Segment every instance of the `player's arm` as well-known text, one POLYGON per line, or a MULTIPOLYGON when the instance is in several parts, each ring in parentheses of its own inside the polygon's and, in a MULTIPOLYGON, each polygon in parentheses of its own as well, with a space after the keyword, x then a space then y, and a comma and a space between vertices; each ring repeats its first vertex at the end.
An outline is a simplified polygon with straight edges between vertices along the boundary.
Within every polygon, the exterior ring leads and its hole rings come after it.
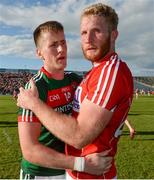
POLYGON ((133 139, 135 135, 135 133, 136 133, 134 128, 132 126, 128 120, 127 118, 125 121, 126 126, 129 128, 130 134, 130 138, 133 139))
POLYGON ((25 159, 32 163, 37 164, 44 167, 50 168, 63 169, 67 168, 72 169, 74 164, 74 158, 70 156, 67 157, 63 154, 58 152, 39 143, 38 139, 40 134, 41 128, 41 124, 39 123, 33 123, 23 122, 19 122, 18 124, 18 128, 20 144, 23 156, 25 159))
MULTIPOLYGON (((69 169, 74 170, 74 164, 75 158, 72 156, 67 156, 43 145, 38 142, 38 138, 40 134, 41 124, 39 123, 35 123, 19 122, 18 124, 18 128, 20 144, 22 152, 24 158, 30 162, 44 167, 58 169, 69 169)), ((108 151, 100 153, 95 153, 87 156, 85 160, 85 165, 82 171, 92 174, 99 175, 106 172, 110 169, 112 160, 112 158, 107 156, 108 151)))
POLYGON ((34 91, 36 90, 34 84, 32 84, 32 89, 31 89, 27 91, 21 88, 20 90, 20 94, 18 98, 18 105, 19 105, 32 110, 48 130, 54 134, 60 139, 69 144, 75 147, 80 149, 81 148, 88 144, 96 138, 109 122, 111 118, 113 113, 112 112, 93 103, 86 99, 83 101, 78 118, 74 120, 74 118, 55 111, 54 110, 50 108, 37 97, 35 95, 34 91))
POLYGON ((54 134, 59 138, 68 144, 69 144, 79 149, 83 148, 85 146, 93 141, 102 131, 109 122, 112 116, 112 112, 111 112, 96 105, 86 99, 84 101, 82 104, 79 115, 77 119, 75 119, 72 117, 54 111, 49 108, 41 100, 37 99, 36 102, 34 99, 32 108, 40 120, 44 125, 46 127, 54 134))

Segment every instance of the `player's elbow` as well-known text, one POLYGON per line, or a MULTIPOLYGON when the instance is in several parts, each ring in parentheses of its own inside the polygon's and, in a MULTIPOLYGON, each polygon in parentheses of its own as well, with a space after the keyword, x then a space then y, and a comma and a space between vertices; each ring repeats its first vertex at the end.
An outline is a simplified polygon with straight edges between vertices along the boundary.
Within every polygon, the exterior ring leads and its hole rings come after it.
POLYGON ((73 147, 75 147, 75 148, 80 150, 81 149, 83 148, 90 143, 88 139, 84 136, 80 135, 78 135, 75 139, 74 141, 73 139, 72 145, 73 143, 73 147))
POLYGON ((28 147, 22 147, 22 154, 24 159, 32 163, 36 163, 36 155, 34 154, 36 154, 34 150, 34 147, 30 146, 28 147))
POLYGON ((77 149, 81 150, 85 145, 81 143, 77 143, 72 146, 75 147, 77 149))
POLYGON ((30 152, 29 148, 26 150, 22 150, 22 152, 23 158, 30 162, 34 160, 33 159, 34 157, 32 152, 30 152))

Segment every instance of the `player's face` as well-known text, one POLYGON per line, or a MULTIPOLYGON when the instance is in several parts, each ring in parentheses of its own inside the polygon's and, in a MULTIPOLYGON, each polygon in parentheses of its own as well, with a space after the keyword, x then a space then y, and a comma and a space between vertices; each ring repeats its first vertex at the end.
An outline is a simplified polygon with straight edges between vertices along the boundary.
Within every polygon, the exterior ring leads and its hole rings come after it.
POLYGON ((38 51, 39 57, 41 57, 43 60, 44 66, 47 71, 51 73, 54 73, 62 70, 66 67, 67 63, 67 47, 64 32, 62 31, 60 31, 56 33, 52 31, 53 32, 49 31, 51 32, 43 32, 40 41, 40 45, 37 51, 38 51))
POLYGON ((89 15, 88 16, 84 16, 81 20, 81 41, 83 53, 86 58, 92 62, 99 62, 110 50, 111 43, 109 29, 107 24, 104 18, 99 16, 89 15))

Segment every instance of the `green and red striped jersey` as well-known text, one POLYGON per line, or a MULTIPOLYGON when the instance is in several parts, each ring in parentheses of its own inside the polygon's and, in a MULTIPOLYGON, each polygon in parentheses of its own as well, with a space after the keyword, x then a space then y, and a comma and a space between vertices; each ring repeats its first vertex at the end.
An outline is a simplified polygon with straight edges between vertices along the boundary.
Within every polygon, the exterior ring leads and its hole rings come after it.
MULTIPOLYGON (((81 80, 81 77, 73 73, 65 73, 64 75, 64 79, 62 80, 57 80, 53 79, 51 74, 49 73, 42 67, 39 72, 35 75, 33 77, 39 93, 39 98, 43 101, 49 106, 55 109, 56 111, 61 112, 67 114, 71 114, 72 110, 72 103, 75 91, 77 87, 81 80)), ((63 170, 47 168, 36 165, 29 162, 23 158, 22 161, 21 166, 23 170, 25 173, 37 176, 54 176, 64 174, 65 171, 63 170)), ((57 138, 51 133, 42 125, 41 131, 39 139, 38 139, 40 143, 57 151, 64 153, 65 145, 62 141, 57 138)), ((41 123, 39 120, 31 110, 28 110, 20 108, 19 110, 18 117, 18 121, 19 123, 23 122, 32 123, 41 123)), ((29 82, 25 85, 26 90, 30 88, 29 82)))

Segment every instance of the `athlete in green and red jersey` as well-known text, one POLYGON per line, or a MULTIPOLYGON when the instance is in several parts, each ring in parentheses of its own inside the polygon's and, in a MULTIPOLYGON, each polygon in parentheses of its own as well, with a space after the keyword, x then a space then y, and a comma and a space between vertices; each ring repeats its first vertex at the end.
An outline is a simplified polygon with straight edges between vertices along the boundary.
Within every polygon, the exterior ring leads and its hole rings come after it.
MULTIPOLYGON (((49 106, 55 109, 56 111, 64 113, 69 115, 72 111, 72 102, 75 90, 80 81, 80 77, 73 73, 68 73, 64 74, 64 78, 61 80, 57 80, 52 78, 52 74, 48 73, 43 66, 40 70, 33 78, 36 84, 39 94, 40 99, 44 102, 49 106)), ((43 145, 59 152, 64 153, 64 146, 65 148, 64 142, 61 141, 57 138, 44 127, 39 120, 31 110, 21 109, 20 109, 18 117, 19 127, 20 137, 22 136, 21 133, 27 129, 23 126, 27 126, 27 123, 29 123, 31 127, 35 123, 34 127, 40 130, 40 134, 38 138, 38 142, 43 145), (24 130, 22 129, 25 128, 24 130)), ((30 174, 31 177, 36 176, 55 176, 64 174, 65 172, 62 168, 61 170, 57 169, 49 168, 34 164, 30 162, 23 158, 21 166, 23 173, 28 174, 30 174)), ((25 89, 31 88, 30 87, 29 82, 28 84, 27 82, 25 89)), ((29 129, 34 133, 33 126, 29 129)), ((63 178, 63 175, 59 177, 63 178)), ((33 153, 30 155, 33 156, 33 153)))
MULTIPOLYGON (((62 25, 55 21, 49 21, 38 26, 34 32, 34 39, 36 46, 36 50, 37 54, 43 61, 43 65, 44 65, 41 69, 33 78, 36 84, 38 92, 38 95, 42 101, 46 103, 48 107, 52 107, 57 112, 69 115, 72 110, 72 102, 75 90, 81 79, 80 77, 72 73, 68 73, 64 74, 64 68, 66 67, 67 53, 67 49, 66 42, 62 25)), ((49 179, 64 179, 65 177, 64 173, 65 173, 64 169, 74 169, 74 156, 66 156, 64 153, 64 143, 58 139, 46 129, 38 119, 36 115, 30 110, 26 109, 20 109, 18 119, 18 126, 20 143, 23 156, 21 167, 21 175, 20 179, 49 179)), ((102 162, 101 163, 102 156, 98 162, 98 157, 103 155, 99 154, 94 154, 89 157, 90 161, 87 160, 83 171, 96 174, 102 171, 100 167, 106 171, 109 167, 105 168, 101 166, 102 162)), ((111 158, 109 157, 103 157, 103 163, 104 165, 104 160, 110 167, 111 158)), ((31 89, 29 83, 27 83, 25 89, 31 89)))

